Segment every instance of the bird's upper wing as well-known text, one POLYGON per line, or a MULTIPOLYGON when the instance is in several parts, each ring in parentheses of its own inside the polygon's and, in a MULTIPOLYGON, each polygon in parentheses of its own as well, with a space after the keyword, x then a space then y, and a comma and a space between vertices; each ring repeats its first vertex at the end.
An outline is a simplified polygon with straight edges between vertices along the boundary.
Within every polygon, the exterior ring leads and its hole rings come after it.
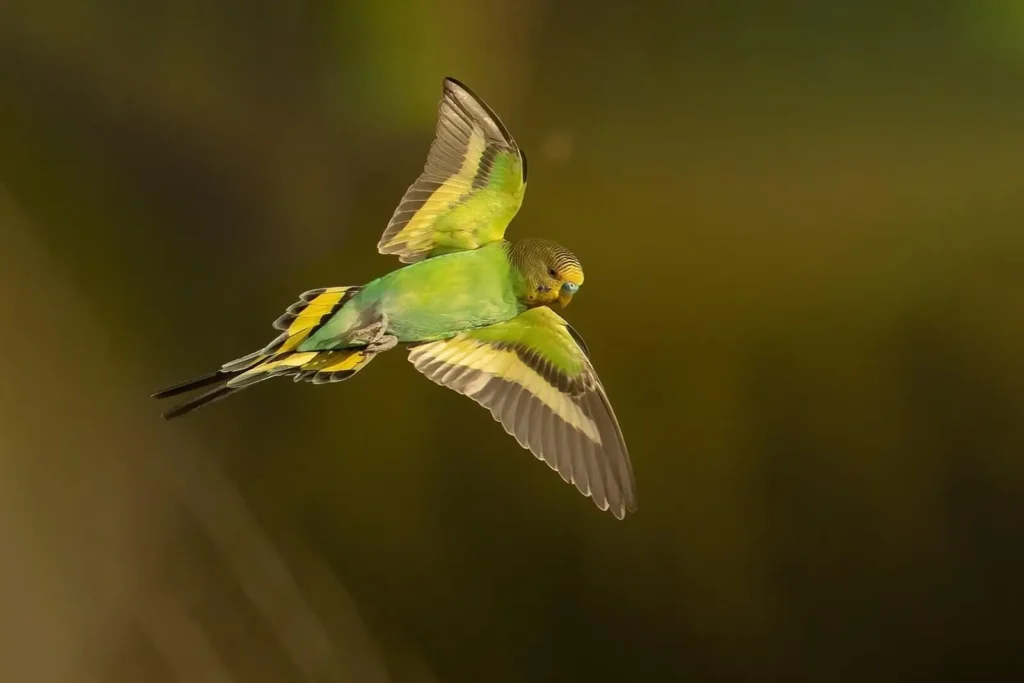
POLYGON ((409 358, 416 368, 433 381, 468 396, 490 410, 510 434, 585 495, 591 496, 596 504, 619 518, 636 509, 634 479, 627 449, 616 418, 601 383, 574 332, 563 319, 546 306, 528 310, 509 321, 465 332, 452 338, 412 347, 409 358))
POLYGON ((452 78, 445 78, 435 137, 422 174, 408 189, 379 241, 378 251, 383 254, 395 254, 402 262, 411 263, 438 253, 472 249, 502 238, 506 228, 520 207, 526 187, 526 158, 496 114, 468 88, 452 78))

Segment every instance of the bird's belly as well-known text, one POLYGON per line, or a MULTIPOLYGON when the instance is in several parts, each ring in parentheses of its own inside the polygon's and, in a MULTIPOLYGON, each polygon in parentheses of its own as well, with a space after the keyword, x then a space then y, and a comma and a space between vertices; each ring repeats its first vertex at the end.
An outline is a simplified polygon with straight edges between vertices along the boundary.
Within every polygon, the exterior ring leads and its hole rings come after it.
POLYGON ((510 319, 519 313, 518 306, 503 299, 489 300, 461 292, 453 293, 428 300, 416 295, 408 296, 390 296, 381 301, 380 310, 388 315, 388 333, 397 337, 400 342, 424 341, 449 337, 467 329, 482 327, 510 319))
POLYGON ((422 341, 450 337, 464 330, 485 326, 510 319, 523 310, 505 279, 489 275, 482 278, 479 273, 472 273, 473 277, 459 277, 460 271, 446 273, 444 278, 426 279, 403 276, 407 271, 399 271, 400 275, 390 279, 375 297, 377 310, 388 315, 388 333, 397 337, 400 342, 422 341))

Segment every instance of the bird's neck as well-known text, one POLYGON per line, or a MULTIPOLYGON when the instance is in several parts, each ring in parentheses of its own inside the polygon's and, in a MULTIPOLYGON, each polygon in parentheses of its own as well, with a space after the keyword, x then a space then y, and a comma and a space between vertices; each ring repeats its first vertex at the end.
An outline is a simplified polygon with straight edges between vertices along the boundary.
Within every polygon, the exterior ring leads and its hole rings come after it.
POLYGON ((553 304, 558 298, 558 293, 543 285, 536 276, 535 269, 530 267, 529 251, 522 249, 522 243, 515 243, 505 242, 505 249, 509 264, 514 293, 519 301, 528 308, 553 304))

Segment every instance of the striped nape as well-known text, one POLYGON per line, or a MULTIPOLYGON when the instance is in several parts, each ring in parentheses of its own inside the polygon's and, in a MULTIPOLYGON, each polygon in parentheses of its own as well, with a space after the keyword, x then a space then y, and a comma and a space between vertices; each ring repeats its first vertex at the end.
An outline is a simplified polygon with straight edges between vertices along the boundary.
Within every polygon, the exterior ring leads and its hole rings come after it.
POLYGON ((577 257, 567 249, 556 244, 552 248, 549 253, 551 254, 551 263, 558 269, 571 268, 581 269, 581 265, 577 257))
POLYGON ((527 238, 509 244, 508 249, 511 262, 521 273, 528 275, 538 275, 545 274, 548 269, 554 269, 560 279, 580 284, 583 280, 583 272, 581 263, 574 253, 568 249, 553 241, 535 238, 527 238))

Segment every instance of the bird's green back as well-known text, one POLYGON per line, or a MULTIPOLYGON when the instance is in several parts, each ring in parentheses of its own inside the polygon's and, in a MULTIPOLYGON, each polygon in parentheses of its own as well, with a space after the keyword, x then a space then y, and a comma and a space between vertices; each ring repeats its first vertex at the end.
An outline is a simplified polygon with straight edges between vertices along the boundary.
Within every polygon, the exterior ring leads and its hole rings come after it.
POLYGON ((358 327, 360 323, 381 313, 388 315, 388 331, 404 343, 447 338, 467 329, 477 328, 511 319, 527 308, 521 301, 523 278, 509 262, 507 244, 495 242, 478 249, 438 256, 403 267, 370 282, 324 325, 299 346, 299 350, 320 350, 338 347, 346 332, 358 327))

